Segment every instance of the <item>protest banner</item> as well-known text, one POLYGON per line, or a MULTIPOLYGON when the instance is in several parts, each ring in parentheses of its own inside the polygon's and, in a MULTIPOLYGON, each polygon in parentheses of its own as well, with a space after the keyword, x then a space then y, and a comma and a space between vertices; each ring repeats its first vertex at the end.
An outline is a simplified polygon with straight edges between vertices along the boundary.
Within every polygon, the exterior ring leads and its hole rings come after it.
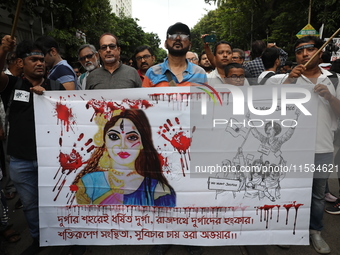
POLYGON ((45 92, 42 96, 35 95, 34 100, 39 171, 40 242, 42 246, 82 244, 86 245, 159 244, 212 245, 309 244, 309 218, 312 176, 315 169, 313 165, 315 142, 317 98, 311 87, 294 85, 239 87, 228 85, 217 89, 206 86, 114 90, 45 92))

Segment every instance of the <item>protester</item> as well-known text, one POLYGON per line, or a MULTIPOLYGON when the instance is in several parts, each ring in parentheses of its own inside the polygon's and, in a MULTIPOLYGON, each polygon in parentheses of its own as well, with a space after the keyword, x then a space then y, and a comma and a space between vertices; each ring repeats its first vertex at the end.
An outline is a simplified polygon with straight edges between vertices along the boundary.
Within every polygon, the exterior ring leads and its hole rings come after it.
POLYGON ((224 80, 225 76, 224 67, 230 63, 231 63, 232 53, 232 48, 230 44, 228 42, 224 41, 221 41, 217 42, 213 50, 214 60, 216 68, 212 72, 208 73, 209 83, 218 84, 224 84, 225 82, 224 80))
POLYGON ((81 74, 79 78, 78 79, 77 85, 79 90, 83 90, 86 88, 86 84, 87 78, 90 73, 90 72, 94 70, 100 66, 99 57, 99 55, 94 45, 90 44, 84 44, 79 47, 78 52, 78 60, 86 71, 85 73, 81 74))
POLYGON ((199 61, 198 54, 194 52, 190 51, 189 50, 186 54, 186 56, 187 60, 197 65, 199 64, 199 61))
POLYGON ((76 89, 77 77, 72 67, 68 64, 66 60, 63 60, 60 54, 60 50, 58 42, 53 38, 49 36, 42 36, 37 39, 35 43, 42 49, 45 56, 46 67, 49 68, 47 78, 58 81, 68 90, 72 90, 76 89))
POLYGON ((186 59, 186 54, 191 47, 191 34, 188 26, 179 22, 168 28, 165 44, 165 48, 168 49, 168 56, 163 63, 150 67, 146 73, 143 83, 143 87, 152 87, 175 86, 189 86, 193 83, 202 84, 206 83, 207 79, 205 71, 200 67, 192 63, 186 59))
POLYGON ((114 35, 110 33, 105 33, 100 36, 99 43, 100 46, 99 51, 100 57, 102 61, 102 66, 94 70, 88 75, 86 83, 86 89, 111 89, 134 88, 141 87, 141 80, 136 70, 132 67, 123 64, 120 60, 120 44, 118 38, 114 35))
MULTIPOLYGON (((10 172, 12 180, 15 185, 24 206, 24 212, 33 241, 31 245, 25 250, 23 254, 36 254, 39 250, 39 221, 38 198, 38 174, 35 127, 33 103, 33 92, 41 95, 44 91, 53 89, 60 90, 66 89, 58 82, 52 81, 49 79, 44 79, 45 71, 45 60, 42 48, 30 41, 23 41, 17 47, 16 52, 17 56, 23 60, 23 78, 5 75, 3 71, 0 76, 0 86, 1 96, 6 106, 11 99, 9 114, 9 122, 10 128, 8 142, 8 153, 11 157, 10 162, 10 172), (13 99, 14 89, 22 90, 22 94, 16 94, 13 99)), ((3 37, 0 49, 0 71, 4 66, 4 56, 15 47, 16 41, 12 39, 9 34, 3 37)))
POLYGON ((206 72, 207 73, 209 73, 214 70, 214 69, 209 60, 206 53, 204 52, 206 51, 202 51, 200 55, 199 56, 199 66, 203 68, 206 72))
POLYGON ((245 77, 245 70, 243 66, 241 64, 237 63, 231 63, 225 66, 225 76, 226 76, 225 81, 228 85, 229 84, 237 86, 242 86, 244 85, 245 77))
POLYGON ((150 46, 145 45, 143 45, 136 48, 134 53, 134 57, 137 66, 137 70, 140 77, 143 82, 145 75, 145 74, 148 69, 152 66, 154 65, 156 58, 153 51, 150 46))
MULTIPOLYGON (((280 60, 279 55, 280 57, 280 52, 278 48, 274 47, 270 48, 266 48, 262 54, 261 58, 265 69, 259 76, 258 79, 258 83, 259 85, 263 85, 267 83, 268 79, 276 74, 277 70, 280 65, 280 60)), ((271 79, 272 82, 276 79, 271 79)))
MULTIPOLYGON (((306 67, 304 66, 311 58, 323 45, 323 41, 317 37, 311 36, 306 36, 297 40, 294 46, 296 59, 298 65, 288 74, 284 75, 283 79, 284 83, 289 83, 308 84, 319 95, 317 128, 315 157, 314 162, 315 168, 322 166, 331 166, 333 162, 333 154, 334 148, 333 143, 334 137, 334 133, 337 128, 337 119, 340 115, 340 76, 336 75, 337 81, 335 85, 331 79, 334 75, 326 70, 319 67, 319 59, 323 53, 321 51, 306 67)), ((310 222, 310 236, 313 246, 318 253, 325 254, 330 253, 330 248, 321 235, 321 231, 323 228, 323 218, 325 199, 324 201, 326 185, 330 172, 320 171, 315 171, 313 180, 311 209, 310 222)))
POLYGON ((81 74, 80 70, 78 69, 80 69, 78 65, 73 65, 73 68, 72 66, 74 73, 75 71, 75 73, 77 77, 78 79, 81 74))
MULTIPOLYGON (((205 71, 197 65, 192 63, 186 59, 186 53, 190 50, 191 44, 191 35, 189 27, 182 23, 178 22, 168 28, 166 35, 165 48, 168 49, 168 56, 163 63, 150 67, 146 73, 143 83, 143 87, 153 87, 176 86, 189 86, 193 83, 202 84, 206 83, 207 79, 205 71)), ((150 250, 149 255, 161 255, 166 253, 171 246, 169 245, 156 245, 150 250)), ((196 246, 185 246, 190 254, 195 254, 199 255, 203 253, 202 247, 196 246)))

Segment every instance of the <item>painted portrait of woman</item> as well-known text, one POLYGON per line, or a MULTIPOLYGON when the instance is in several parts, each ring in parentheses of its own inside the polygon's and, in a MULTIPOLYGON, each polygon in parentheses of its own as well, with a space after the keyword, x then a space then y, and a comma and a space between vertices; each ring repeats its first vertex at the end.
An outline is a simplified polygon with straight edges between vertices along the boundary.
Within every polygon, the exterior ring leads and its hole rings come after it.
POLYGON ((76 198, 78 204, 97 204, 108 205, 115 204, 134 205, 157 206, 176 207, 176 193, 163 174, 160 160, 157 152, 153 144, 151 126, 143 110, 135 109, 124 109, 119 114, 114 116, 104 125, 102 136, 103 141, 102 146, 97 148, 91 156, 86 166, 76 177, 72 185, 77 185, 76 198))

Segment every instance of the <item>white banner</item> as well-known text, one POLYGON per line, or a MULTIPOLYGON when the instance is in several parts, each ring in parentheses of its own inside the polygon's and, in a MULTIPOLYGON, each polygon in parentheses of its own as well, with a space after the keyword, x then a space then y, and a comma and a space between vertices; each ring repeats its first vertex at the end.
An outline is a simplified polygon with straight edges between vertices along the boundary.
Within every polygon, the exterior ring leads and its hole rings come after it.
POLYGON ((235 87, 227 86, 216 91, 209 87, 178 88, 174 87, 114 90, 45 92, 42 96, 35 95, 34 100, 39 171, 40 242, 44 246, 81 244, 90 245, 157 244, 214 245, 309 244, 309 218, 315 142, 317 98, 309 87, 276 86, 235 87))

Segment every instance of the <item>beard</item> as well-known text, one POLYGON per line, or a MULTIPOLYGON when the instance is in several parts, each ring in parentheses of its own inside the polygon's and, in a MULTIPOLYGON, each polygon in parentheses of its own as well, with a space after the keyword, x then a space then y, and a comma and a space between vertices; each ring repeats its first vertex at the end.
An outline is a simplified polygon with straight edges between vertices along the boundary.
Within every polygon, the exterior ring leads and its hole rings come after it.
POLYGON ((86 70, 90 72, 91 71, 95 69, 96 67, 93 63, 92 64, 84 67, 86 70))
POLYGON ((177 56, 185 56, 188 51, 189 51, 190 47, 191 46, 188 46, 184 48, 178 50, 173 48, 174 47, 171 47, 167 42, 166 44, 166 48, 167 48, 170 55, 177 56))

